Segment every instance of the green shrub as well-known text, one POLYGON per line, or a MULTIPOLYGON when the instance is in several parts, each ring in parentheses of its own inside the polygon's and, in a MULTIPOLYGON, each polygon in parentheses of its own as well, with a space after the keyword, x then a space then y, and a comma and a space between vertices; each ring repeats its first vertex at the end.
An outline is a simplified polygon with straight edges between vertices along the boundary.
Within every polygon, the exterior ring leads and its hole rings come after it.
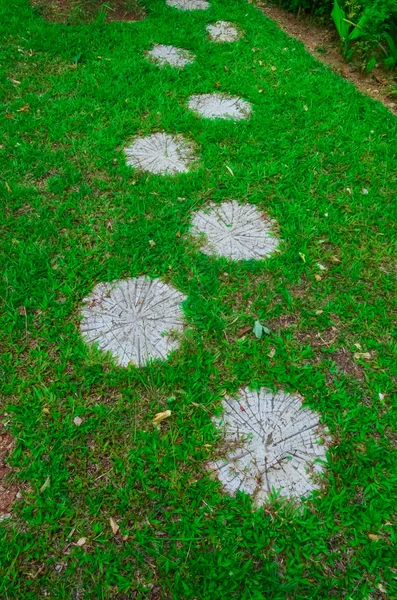
POLYGON ((366 61, 367 70, 373 67, 377 58, 382 59, 388 68, 394 68, 397 63, 397 0, 278 0, 278 3, 287 9, 294 12, 301 11, 319 17, 328 22, 333 21, 340 36, 345 56, 349 59, 355 51, 359 51, 366 61))

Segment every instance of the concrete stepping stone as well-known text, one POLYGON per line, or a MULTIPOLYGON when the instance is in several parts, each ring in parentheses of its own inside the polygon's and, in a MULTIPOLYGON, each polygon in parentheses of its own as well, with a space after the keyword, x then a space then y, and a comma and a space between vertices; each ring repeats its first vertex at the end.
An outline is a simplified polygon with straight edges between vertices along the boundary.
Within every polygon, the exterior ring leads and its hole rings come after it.
POLYGON ((168 65, 183 69, 187 64, 193 63, 195 56, 194 54, 184 49, 178 48, 171 45, 167 45, 155 44, 151 50, 147 52, 147 55, 151 61, 156 63, 161 66, 168 65))
POLYGON ((167 5, 173 7, 177 8, 181 10, 204 10, 209 8, 209 2, 205 0, 166 0, 167 5))
POLYGON ((206 27, 209 37, 212 41, 219 42, 230 42, 237 41, 241 36, 240 32, 232 23, 225 21, 219 21, 213 24, 210 24, 206 27))
POLYGON ((242 205, 235 200, 225 202, 220 205, 211 204, 206 208, 195 213, 192 220, 192 236, 204 240, 201 250, 204 254, 222 256, 234 260, 261 259, 268 256, 277 249, 278 241, 271 229, 272 221, 266 219, 262 213, 254 206, 247 204, 242 205))
POLYGON ((139 277, 134 279, 120 280, 110 283, 101 283, 95 286, 91 294, 83 300, 84 305, 81 312, 82 318, 80 329, 85 340, 90 344, 97 344, 100 349, 111 353, 119 365, 125 367, 131 364, 142 366, 150 359, 166 359, 168 354, 179 346, 178 342, 167 334, 171 332, 182 332, 184 325, 181 304, 187 299, 182 293, 157 279, 152 280, 145 277, 139 277))
POLYGON ((193 144, 179 135, 173 135, 162 132, 136 139, 132 144, 124 149, 128 165, 138 169, 156 174, 171 174, 188 172, 191 165, 196 159, 196 157, 193 144))
POLYGON ((223 402, 224 414, 214 422, 222 431, 225 439, 226 457, 211 466, 227 492, 234 494, 239 490, 251 495, 257 505, 263 504, 268 496, 274 489, 282 495, 300 499, 319 487, 312 477, 312 473, 322 473, 324 466, 320 461, 326 461, 326 447, 317 441, 322 437, 317 414, 307 407, 302 407, 301 398, 281 391, 276 393, 263 388, 258 391, 251 391, 246 388, 239 391, 237 397, 226 397, 223 402))
POLYGON ((248 102, 238 97, 226 96, 228 95, 213 93, 215 94, 203 94, 191 96, 188 103, 188 107, 200 116, 207 118, 216 119, 216 118, 236 120, 247 119, 251 112, 251 104, 248 102))

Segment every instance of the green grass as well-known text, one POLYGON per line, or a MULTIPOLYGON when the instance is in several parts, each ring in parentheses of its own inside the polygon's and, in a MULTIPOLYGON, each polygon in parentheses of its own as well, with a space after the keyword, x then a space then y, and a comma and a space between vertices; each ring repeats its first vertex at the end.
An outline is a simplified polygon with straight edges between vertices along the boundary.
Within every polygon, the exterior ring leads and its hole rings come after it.
POLYGON ((396 545, 396 420, 397 334, 396 269, 397 121, 387 110, 326 69, 245 0, 211 0, 211 10, 185 13, 166 7, 163 0, 147 0, 148 18, 141 22, 71 26, 46 23, 33 12, 26 0, 0 0, 1 61, 2 121, 0 194, 3 200, 1 219, 1 410, 7 411, 16 445, 11 462, 26 491, 15 507, 13 520, 0 524, 0 597, 6 599, 172 599, 177 600, 351 598, 397 598, 396 545), (216 455, 217 434, 210 417, 219 412, 223 394, 247 385, 268 386, 301 393, 333 435, 323 487, 300 511, 277 499, 254 511, 248 496, 228 497, 206 473, 205 463, 216 455), (189 328, 178 351, 168 361, 141 368, 116 368, 110 357, 86 347, 79 333, 79 306, 97 282, 143 275, 163 278, 189 297, 185 309, 189 328), (277 220, 282 252, 262 263, 232 263, 203 256, 185 237, 192 211, 210 202, 234 199, 255 204, 277 220), (163 130, 180 133, 197 144, 200 167, 188 174, 166 178, 135 172, 126 166, 122 147, 135 136, 163 130), (215 91, 241 95, 255 106, 250 121, 235 123, 202 120, 185 108, 190 94, 215 91), (181 72, 149 64, 143 54, 154 42, 182 46, 196 53, 196 62, 181 72), (220 19, 235 21, 246 33, 236 44, 219 45, 206 41, 205 24, 220 19), (237 333, 258 319, 273 331, 258 341, 252 333, 240 339, 237 333), (157 431, 151 423, 154 414, 170 407, 173 416, 157 431), (357 342, 372 359, 354 360, 357 342), (114 537, 109 522, 110 516, 119 522, 120 532, 114 537), (343 350, 347 358, 344 372, 336 358, 343 350), (72 423, 76 414, 84 420, 80 428, 72 423), (82 548, 74 545, 82 536, 88 539, 82 548), (317 262, 328 267, 321 274, 317 262))

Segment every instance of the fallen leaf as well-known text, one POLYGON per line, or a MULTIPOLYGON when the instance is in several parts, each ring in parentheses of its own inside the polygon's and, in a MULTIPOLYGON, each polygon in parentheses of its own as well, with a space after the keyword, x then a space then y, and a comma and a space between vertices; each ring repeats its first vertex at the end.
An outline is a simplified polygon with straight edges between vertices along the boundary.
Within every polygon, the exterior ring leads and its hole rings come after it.
POLYGON ((228 170, 230 174, 234 177, 234 174, 231 168, 227 165, 225 165, 227 170, 228 170))
POLYGON ((79 538, 75 544, 76 546, 81 547, 86 544, 87 538, 83 537, 81 538, 79 538))
POLYGON ((372 533, 368 534, 369 539, 370 539, 374 541, 376 541, 380 539, 380 536, 375 534, 370 534, 372 533))
POLYGON ((381 590, 381 592, 386 594, 387 592, 387 591, 382 584, 378 584, 377 588, 378 588, 380 592, 381 590))
POLYGON ((354 353, 354 358, 358 360, 361 359, 371 359, 371 354, 368 352, 365 352, 361 353, 354 353))
POLYGON ((111 516, 109 520, 111 528, 114 535, 116 535, 118 532, 120 528, 118 524, 116 522, 111 516))
POLYGON ((320 263, 317 263, 318 268, 322 271, 326 270, 326 267, 320 263))
POLYGON ((42 409, 42 413, 45 414, 49 414, 50 412, 49 408, 47 407, 45 407, 42 409))
POLYGON ((331 260, 334 262, 339 263, 341 262, 339 258, 334 255, 334 256, 331 257, 331 260))
POLYGON ((22 316, 26 317, 27 315, 25 306, 21 306, 17 308, 18 312, 18 313, 22 316))
POLYGON ((80 427, 83 422, 83 420, 78 416, 76 416, 73 420, 74 424, 78 427, 80 427))
POLYGON ((356 348, 361 349, 362 347, 360 343, 355 343, 353 344, 356 348))
POLYGON ((320 310, 316 310, 315 314, 318 315, 322 314, 323 312, 323 310, 319 309, 320 310))
POLYGON ((322 279, 322 278, 318 273, 317 275, 316 273, 315 278, 317 281, 321 281, 322 279))
POLYGON ((18 113, 25 112, 29 112, 30 110, 30 105, 28 104, 24 104, 21 108, 17 110, 18 113))
POLYGON ((275 356, 276 352, 275 348, 271 348, 270 352, 267 354, 269 358, 273 358, 275 356))
POLYGON ((256 337, 257 337, 259 340, 262 336, 264 332, 268 336, 271 332, 268 328, 263 325, 258 321, 255 321, 253 331, 256 337))
POLYGON ((156 245, 156 242, 153 240, 149 240, 149 244, 152 248, 153 247, 156 245))
POLYGON ((46 489, 50 487, 50 485, 51 479, 49 475, 40 489, 40 493, 43 493, 46 489))
POLYGON ((162 421, 170 417, 171 416, 171 412, 170 410, 166 410, 166 411, 158 413, 157 413, 153 419, 153 424, 154 426, 158 426, 162 421))
POLYGON ((247 333, 251 332, 252 329, 251 326, 248 326, 241 329, 237 332, 237 337, 240 338, 247 334, 247 333))

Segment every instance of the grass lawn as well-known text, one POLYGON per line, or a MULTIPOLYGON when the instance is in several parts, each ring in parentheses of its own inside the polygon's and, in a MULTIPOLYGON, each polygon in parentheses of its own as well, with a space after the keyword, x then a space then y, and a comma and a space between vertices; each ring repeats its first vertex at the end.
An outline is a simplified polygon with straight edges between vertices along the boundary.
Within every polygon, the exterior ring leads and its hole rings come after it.
POLYGON ((147 19, 134 23, 96 21, 75 26, 45 22, 25 0, 0 0, 2 128, 0 144, 1 178, 1 404, 16 444, 10 462, 25 491, 13 508, 13 518, 0 522, 0 599, 101 599, 248 600, 397 598, 396 531, 397 228, 397 121, 388 111, 324 67, 245 0, 210 0, 210 10, 183 12, 167 6, 164 0, 144 0, 147 19), (219 413, 224 393, 233 393, 243 386, 266 387, 300 393, 330 431, 331 443, 321 489, 297 508, 277 498, 255 510, 248 495, 228 496, 206 470, 206 464, 217 456, 218 436, 212 417, 219 413), (139 368, 117 366, 109 355, 87 346, 79 333, 80 304, 97 283, 140 276, 160 277, 189 297, 184 307, 188 327, 178 350, 166 361, 139 368), (192 213, 208 203, 231 199, 254 204, 276 221, 281 251, 265 261, 232 262, 203 255, 187 236, 192 213), (159 131, 180 134, 194 142, 200 163, 189 173, 170 176, 153 175, 128 168, 122 149, 136 137, 159 131), (249 120, 237 122, 203 119, 186 109, 189 95, 216 92, 241 96, 254 106, 249 120), (195 62, 181 71, 149 63, 144 54, 154 43, 173 44, 195 53, 195 62), (221 19, 236 22, 245 34, 237 43, 217 44, 206 39, 206 24, 221 19), (272 331, 258 340, 253 333, 240 334, 258 320, 272 331), (173 414, 157 429, 151 424, 154 414, 170 409, 173 414), (120 527, 113 534, 110 518, 120 527))

